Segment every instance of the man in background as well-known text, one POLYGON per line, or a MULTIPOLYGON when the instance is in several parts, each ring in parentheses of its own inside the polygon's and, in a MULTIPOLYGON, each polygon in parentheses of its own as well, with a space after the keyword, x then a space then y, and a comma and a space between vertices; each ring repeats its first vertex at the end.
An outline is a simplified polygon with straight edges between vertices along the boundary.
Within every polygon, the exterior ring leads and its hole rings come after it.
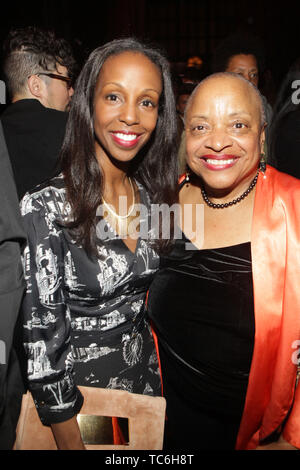
POLYGON ((26 240, 22 225, 14 179, 1 125, 0 126, 0 244, 0 363, 0 450, 12 449, 15 439, 15 431, 20 410, 22 397, 25 388, 20 366, 20 359, 18 353, 21 349, 21 344, 15 340, 17 320, 25 283, 24 283, 21 259, 21 249, 26 240))
MULTIPOLYGON (((230 72, 239 74, 252 83, 258 89, 266 67, 264 48, 262 43, 259 38, 248 33, 237 32, 232 34, 224 39, 218 46, 214 52, 212 68, 212 72, 230 72)), ((261 93, 267 125, 265 132, 267 141, 269 137, 269 129, 272 121, 273 113, 272 107, 265 96, 261 93)), ((267 151, 266 146, 264 151, 267 151)))
POLYGON ((185 83, 183 82, 178 88, 177 92, 176 101, 177 124, 178 152, 178 170, 179 176, 183 174, 186 170, 186 143, 185 139, 184 118, 184 114, 186 105, 189 98, 192 92, 197 85, 198 84, 189 82, 185 83))
POLYGON ((56 170, 57 160, 64 136, 68 113, 66 112, 73 94, 73 82, 76 72, 76 64, 70 44, 64 39, 58 38, 53 31, 49 31, 34 27, 28 27, 11 31, 4 43, 3 66, 3 72, 11 103, 1 115, 1 120, 14 174, 18 195, 20 199, 26 192, 53 175, 56 170))

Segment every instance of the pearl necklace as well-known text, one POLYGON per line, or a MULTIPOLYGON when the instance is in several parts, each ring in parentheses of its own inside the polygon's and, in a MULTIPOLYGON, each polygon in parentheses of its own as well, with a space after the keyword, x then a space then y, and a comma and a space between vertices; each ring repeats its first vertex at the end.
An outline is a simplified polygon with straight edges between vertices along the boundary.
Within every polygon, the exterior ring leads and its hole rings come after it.
POLYGON ((210 201, 203 187, 201 189, 202 196, 206 204, 210 207, 216 209, 221 209, 229 207, 234 205, 240 202, 246 197, 248 196, 255 186, 256 185, 259 173, 259 169, 255 177, 248 188, 242 195, 235 199, 227 203, 218 204, 210 201))
POLYGON ((111 207, 104 199, 102 196, 102 198, 103 204, 112 215, 119 220, 123 219, 127 219, 130 216, 134 209, 135 203, 135 197, 133 185, 131 179, 132 178, 128 178, 131 186, 132 193, 132 197, 133 201, 130 209, 128 213, 122 216, 116 213, 111 207))

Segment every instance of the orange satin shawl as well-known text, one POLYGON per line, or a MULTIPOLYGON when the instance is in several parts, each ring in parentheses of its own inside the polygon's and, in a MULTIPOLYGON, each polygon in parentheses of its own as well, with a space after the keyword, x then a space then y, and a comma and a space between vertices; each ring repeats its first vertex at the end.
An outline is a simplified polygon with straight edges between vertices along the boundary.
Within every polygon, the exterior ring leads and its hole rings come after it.
POLYGON ((236 443, 236 449, 253 449, 265 438, 277 429, 283 422, 291 410, 285 424, 283 437, 291 444, 300 448, 300 386, 295 389, 297 366, 295 362, 296 347, 300 338, 300 180, 281 173, 268 165, 265 175, 260 174, 257 183, 253 216, 251 244, 254 294, 255 326, 255 343, 244 410, 236 443))

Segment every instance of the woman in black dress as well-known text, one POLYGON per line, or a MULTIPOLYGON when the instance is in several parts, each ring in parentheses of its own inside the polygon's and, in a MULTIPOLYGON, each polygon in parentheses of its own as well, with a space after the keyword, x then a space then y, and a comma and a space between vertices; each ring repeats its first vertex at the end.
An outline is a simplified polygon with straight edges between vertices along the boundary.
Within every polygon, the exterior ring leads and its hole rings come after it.
POLYGON ((295 291, 294 282, 300 270, 297 255, 300 249, 299 217, 298 204, 300 185, 298 181, 267 166, 262 158, 265 136, 265 119, 262 99, 257 89, 247 80, 234 73, 220 73, 208 77, 199 84, 188 102, 185 119, 188 172, 182 179, 179 200, 183 216, 180 222, 182 233, 169 255, 162 257, 160 270, 150 287, 148 301, 149 313, 158 337, 164 393, 167 403, 167 412, 165 450, 255 449, 267 437, 276 436, 283 431, 283 437, 272 446, 279 448, 299 447, 299 389, 295 391, 297 360, 291 358, 292 347, 298 347, 300 334, 299 291, 295 291))
POLYGON ((133 39, 115 40, 97 49, 91 54, 78 79, 72 102, 65 138, 61 154, 61 174, 36 188, 23 198, 21 207, 29 243, 24 253, 24 265, 27 289, 23 305, 24 318, 25 346, 28 356, 28 381, 42 423, 51 426, 59 449, 84 449, 76 419, 83 401, 78 385, 117 389, 156 396, 161 394, 157 356, 150 328, 144 317, 144 305, 145 295, 152 278, 158 267, 158 256, 149 237, 151 227, 148 221, 150 202, 170 202, 176 183, 176 157, 174 146, 176 130, 175 108, 168 63, 160 53, 133 39), (144 210, 135 210, 139 204, 144 210))

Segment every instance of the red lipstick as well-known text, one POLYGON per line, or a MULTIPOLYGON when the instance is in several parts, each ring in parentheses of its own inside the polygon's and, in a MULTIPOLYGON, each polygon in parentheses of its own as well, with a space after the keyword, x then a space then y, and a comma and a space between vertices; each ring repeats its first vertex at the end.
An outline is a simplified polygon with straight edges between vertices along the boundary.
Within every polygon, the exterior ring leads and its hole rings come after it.
POLYGON ((204 166, 208 169, 214 171, 219 171, 228 169, 234 166, 238 160, 240 158, 235 155, 223 154, 213 155, 215 154, 209 154, 199 157, 202 161, 204 166))
POLYGON ((113 140, 121 147, 126 148, 132 148, 139 142, 141 135, 133 132, 119 131, 113 131, 115 132, 110 132, 111 135, 113 140))

